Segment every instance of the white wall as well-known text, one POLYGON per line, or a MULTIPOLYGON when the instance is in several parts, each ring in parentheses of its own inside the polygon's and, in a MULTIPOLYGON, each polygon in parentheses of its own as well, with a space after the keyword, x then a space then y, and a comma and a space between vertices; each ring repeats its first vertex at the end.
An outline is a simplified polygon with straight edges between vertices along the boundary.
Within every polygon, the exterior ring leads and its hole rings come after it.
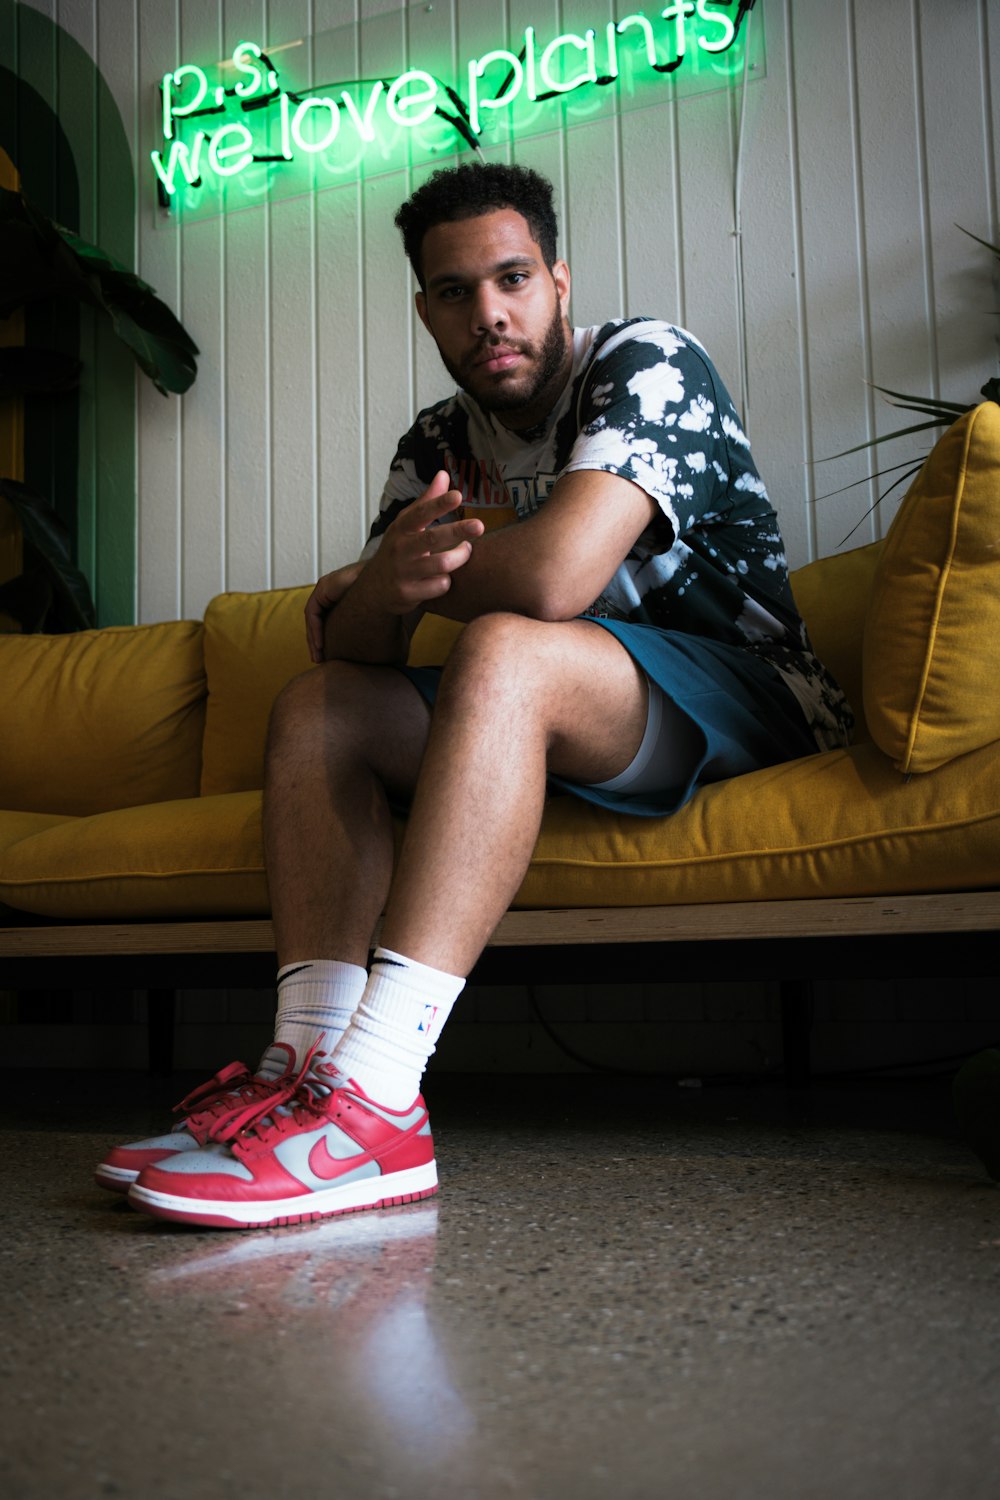
MULTIPOLYGON (((742 300, 733 232, 740 93, 716 93, 596 122, 520 144, 516 158, 546 171, 558 185, 564 252, 574 272, 573 315, 582 324, 621 314, 654 313, 687 325, 705 342, 746 415, 759 465, 778 505, 793 566, 838 549, 858 521, 850 546, 883 533, 896 501, 861 521, 874 496, 865 486, 820 499, 868 472, 865 455, 815 467, 815 461, 907 421, 880 400, 870 383, 970 402, 997 366, 1000 297, 991 260, 954 226, 998 239, 997 113, 1000 108, 1000 0, 757 0, 766 26, 767 76, 747 88, 742 139, 742 300), (740 300, 747 358, 741 359, 740 300)), ((139 619, 195 616, 217 591, 303 583, 359 550, 396 438, 419 406, 446 392, 448 382, 411 311, 412 285, 390 219, 409 187, 404 174, 170 229, 157 228, 147 157, 156 140, 156 85, 177 62, 221 59, 245 36, 273 44, 392 11, 378 0, 20 0, 48 14, 95 58, 121 108, 141 180, 135 265, 179 315, 201 348, 198 381, 184 399, 165 401, 143 380, 138 405, 139 619)), ((598 25, 605 0, 434 1, 441 31, 459 60, 495 44, 506 28, 598 25)), ((923 450, 920 437, 904 442, 896 458, 923 450)), ((385 46, 402 34, 386 20, 385 46)))

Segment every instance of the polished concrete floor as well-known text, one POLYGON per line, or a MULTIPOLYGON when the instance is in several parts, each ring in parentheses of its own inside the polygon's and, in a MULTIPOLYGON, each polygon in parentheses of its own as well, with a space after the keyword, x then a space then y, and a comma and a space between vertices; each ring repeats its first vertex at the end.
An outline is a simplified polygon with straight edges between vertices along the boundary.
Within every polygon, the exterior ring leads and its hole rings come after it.
POLYGON ((6 1500, 334 1496, 334 1500, 632 1500, 995 1500, 1000 1484, 1000 1193, 958 1136, 945 1084, 817 1087, 794 1097, 777 1088, 678 1090, 665 1081, 601 1077, 432 1079, 429 1089, 443 1191, 428 1203, 297 1228, 236 1234, 159 1225, 91 1184, 90 1170, 108 1144, 162 1127, 165 1105, 189 1085, 127 1074, 16 1073, 4 1079, 0 1492, 6 1500))

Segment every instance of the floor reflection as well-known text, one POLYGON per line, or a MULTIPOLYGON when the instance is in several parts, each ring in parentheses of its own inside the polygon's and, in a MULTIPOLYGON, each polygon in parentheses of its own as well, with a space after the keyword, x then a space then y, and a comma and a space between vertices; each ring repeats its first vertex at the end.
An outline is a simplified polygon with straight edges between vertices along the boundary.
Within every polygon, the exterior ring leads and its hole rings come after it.
POLYGON ((394 1433, 393 1446, 406 1451, 411 1460, 421 1453, 440 1461, 442 1446, 459 1449, 475 1428, 473 1417, 459 1392, 427 1311, 437 1246, 438 1206, 431 1204, 332 1219, 298 1230, 257 1231, 198 1246, 147 1274, 147 1291, 156 1299, 184 1296, 199 1304, 199 1312, 224 1322, 227 1339, 238 1338, 243 1326, 250 1339, 258 1340, 262 1326, 278 1324, 286 1341, 302 1340, 312 1368, 310 1378, 341 1389, 350 1384, 350 1406, 374 1429, 394 1433))

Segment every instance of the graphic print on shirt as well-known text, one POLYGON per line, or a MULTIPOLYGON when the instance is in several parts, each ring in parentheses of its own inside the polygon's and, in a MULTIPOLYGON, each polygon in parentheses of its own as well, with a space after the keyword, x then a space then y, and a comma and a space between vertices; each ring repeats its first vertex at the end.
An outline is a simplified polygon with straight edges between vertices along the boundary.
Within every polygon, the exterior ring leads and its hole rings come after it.
POLYGON ((708 354, 693 336, 668 322, 632 318, 574 331, 572 375, 558 403, 539 429, 514 434, 463 391, 421 412, 399 445, 363 557, 371 555, 388 524, 445 468, 474 494, 490 496, 498 479, 504 484, 519 522, 538 510, 563 475, 581 470, 611 473, 638 485, 656 502, 658 518, 645 530, 587 614, 701 636, 733 645, 766 659, 792 690, 821 750, 847 744, 853 716, 841 690, 814 655, 792 595, 781 531, 734 406, 708 354))
POLYGON ((551 491, 559 477, 557 473, 531 473, 513 477, 502 471, 494 458, 457 457, 450 454, 445 465, 450 476, 451 486, 462 494, 462 507, 456 514, 457 519, 471 516, 482 520, 488 531, 535 513, 551 491))

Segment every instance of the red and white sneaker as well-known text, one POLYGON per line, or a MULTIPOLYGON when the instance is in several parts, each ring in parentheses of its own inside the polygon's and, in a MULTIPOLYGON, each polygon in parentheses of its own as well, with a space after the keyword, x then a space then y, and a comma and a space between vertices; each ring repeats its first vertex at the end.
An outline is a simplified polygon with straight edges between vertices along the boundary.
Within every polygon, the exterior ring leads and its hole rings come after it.
POLYGON ((295 1075, 295 1050, 283 1043, 272 1043, 262 1059, 274 1069, 274 1076, 253 1075, 243 1062, 235 1062, 222 1069, 209 1080, 192 1091, 174 1107, 174 1112, 186 1116, 162 1135, 114 1147, 95 1169, 95 1179, 99 1186, 125 1194, 145 1167, 200 1148, 207 1141, 211 1126, 222 1117, 228 1117, 235 1107, 244 1107, 262 1099, 273 1097, 295 1075))
POLYGON ((437 1175, 428 1112, 420 1095, 407 1111, 390 1111, 369 1098, 353 1082, 321 1094, 303 1081, 311 1055, 298 1077, 280 1091, 246 1106, 239 1105, 210 1125, 207 1143, 198 1150, 181 1152, 145 1167, 128 1193, 131 1205, 158 1218, 212 1227, 243 1228, 291 1224, 362 1209, 395 1206, 428 1197, 437 1191, 437 1175))

